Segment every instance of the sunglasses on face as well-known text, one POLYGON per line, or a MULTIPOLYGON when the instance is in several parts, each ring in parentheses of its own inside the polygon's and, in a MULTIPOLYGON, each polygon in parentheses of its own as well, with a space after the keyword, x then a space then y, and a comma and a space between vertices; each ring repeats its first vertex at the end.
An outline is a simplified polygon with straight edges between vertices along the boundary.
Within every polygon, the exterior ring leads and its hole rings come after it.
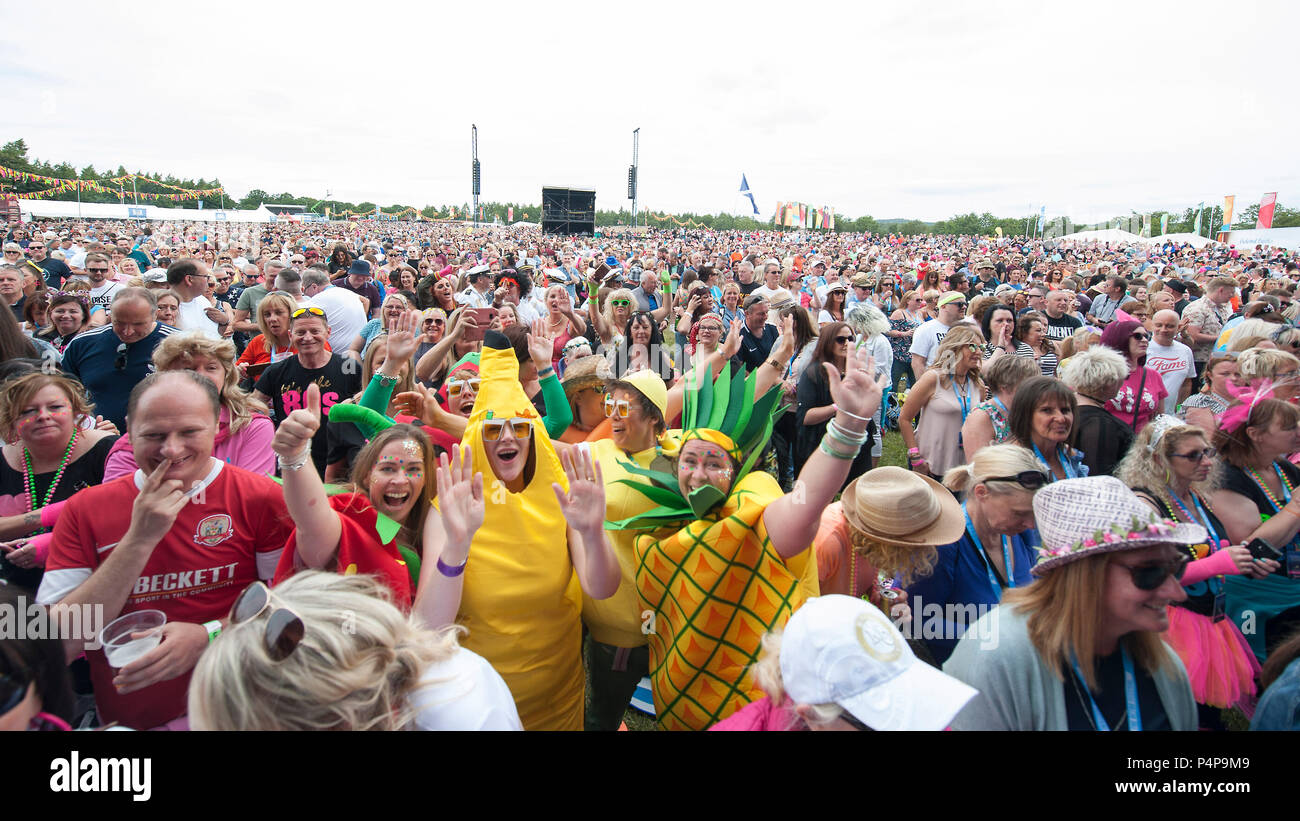
POLYGON ((508 422, 516 439, 521 440, 529 439, 532 434, 532 422, 527 419, 516 417, 508 420, 502 419, 490 419, 483 422, 483 441, 499 441, 508 422))
POLYGON ((1212 459, 1217 455, 1218 451, 1216 447, 1208 447, 1183 454, 1177 453, 1170 455, 1176 458, 1186 459, 1191 462, 1196 463, 1206 458, 1212 459))
POLYGON ((1144 333, 1134 333, 1131 338, 1136 341, 1148 341, 1150 337, 1144 333))
POLYGON ((630 403, 626 400, 616 400, 610 395, 606 395, 605 399, 604 408, 606 417, 612 417, 616 415, 620 418, 628 418, 630 411, 630 403))
POLYGON ((631 302, 629 299, 614 299, 610 301, 611 305, 615 307, 625 307, 630 306, 631 302))
POLYGON ((834 341, 838 344, 843 344, 852 343, 855 339, 855 337, 851 335, 845 336, 837 336, 834 341))
POLYGON ((462 380, 458 379, 451 379, 447 381, 448 393, 449 397, 456 397, 467 387, 475 393, 479 391, 481 380, 476 378, 462 380))
MULTIPOLYGON (((264 646, 272 661, 281 662, 295 651, 305 633, 305 627, 300 617, 287 607, 271 609, 264 635, 264 646)), ((246 587, 233 604, 229 621, 232 626, 250 621, 271 607, 269 587, 259 581, 246 587)))
POLYGON ((296 319, 306 314, 324 318, 326 314, 324 310, 315 306, 307 306, 309 307, 300 308, 294 311, 291 316, 292 319, 296 319))
POLYGON ((985 482, 1008 482, 1015 483, 1028 490, 1036 490, 1048 484, 1049 480, 1047 476, 1042 472, 1030 470, 1031 471, 1023 471, 1013 476, 1001 477, 995 477, 985 480, 985 482))
POLYGON ((1134 586, 1140 590, 1148 592, 1156 590, 1171 576, 1176 580, 1180 581, 1190 560, 1189 556, 1183 554, 1159 563, 1150 563, 1136 566, 1126 565, 1118 562, 1114 563, 1130 572, 1134 586))

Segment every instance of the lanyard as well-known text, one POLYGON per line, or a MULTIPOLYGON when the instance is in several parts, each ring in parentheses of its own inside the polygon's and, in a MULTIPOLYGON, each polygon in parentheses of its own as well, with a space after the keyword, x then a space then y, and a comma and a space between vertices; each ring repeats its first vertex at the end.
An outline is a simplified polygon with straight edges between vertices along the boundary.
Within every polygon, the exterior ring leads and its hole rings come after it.
MULTIPOLYGON (((1126 648, 1121 647, 1125 684, 1125 697, 1128 722, 1128 730, 1136 732, 1141 731, 1142 727, 1133 662, 1126 648)), ((1092 712, 1095 727, 1099 731, 1111 731, 1096 703, 1080 669, 1077 658, 1072 658, 1073 669, 1087 696, 1092 712)))
POLYGON ((958 391, 955 376, 953 379, 953 390, 959 404, 961 412, 961 419, 963 426, 969 412, 971 403, 969 379, 969 373, 966 377, 965 385, 966 391, 965 395, 958 391))
MULTIPOLYGON (((1077 475, 1068 459, 1065 455, 1062 446, 1058 445, 1057 455, 1067 479, 1077 478, 1077 475)), ((1057 480, 1044 456, 1035 443, 1032 446, 1036 457, 1047 469, 1049 475, 1053 482, 1057 480)))
MULTIPOLYGON (((966 531, 973 544, 984 560, 989 581, 995 601, 1000 602, 1003 588, 994 574, 990 560, 974 527, 965 502, 963 502, 962 507, 965 518, 966 531)), ((1004 572, 1006 573, 1008 586, 1012 588, 1016 587, 1012 569, 1009 539, 1004 533, 1001 537, 1004 572)))
POLYGON ((994 396, 992 400, 1001 410, 1003 414, 1004 418, 1009 419, 1009 411, 1006 405, 998 397, 994 396))

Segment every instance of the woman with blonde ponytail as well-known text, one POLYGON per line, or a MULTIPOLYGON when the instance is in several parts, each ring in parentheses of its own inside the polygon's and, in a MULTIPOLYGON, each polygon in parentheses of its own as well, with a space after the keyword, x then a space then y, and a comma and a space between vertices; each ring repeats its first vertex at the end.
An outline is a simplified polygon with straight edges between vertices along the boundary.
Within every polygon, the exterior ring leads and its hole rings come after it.
POLYGON ((512 696, 500 675, 480 656, 459 646, 457 638, 463 627, 433 632, 413 617, 404 616, 391 602, 388 588, 372 577, 304 570, 270 590, 256 582, 237 601, 229 624, 199 659, 189 689, 189 716, 194 730, 522 730, 512 696))
POLYGON ((1032 502, 1035 492, 1050 480, 1031 451, 1017 445, 1003 444, 981 448, 970 463, 953 468, 945 474, 944 484, 955 493, 964 493, 965 533, 955 542, 938 547, 934 571, 907 587, 914 616, 913 636, 924 640, 935 661, 941 664, 948 658, 965 629, 988 609, 999 604, 1004 590, 1028 585, 1032 580, 1030 569, 1036 561, 1037 536, 1032 502))

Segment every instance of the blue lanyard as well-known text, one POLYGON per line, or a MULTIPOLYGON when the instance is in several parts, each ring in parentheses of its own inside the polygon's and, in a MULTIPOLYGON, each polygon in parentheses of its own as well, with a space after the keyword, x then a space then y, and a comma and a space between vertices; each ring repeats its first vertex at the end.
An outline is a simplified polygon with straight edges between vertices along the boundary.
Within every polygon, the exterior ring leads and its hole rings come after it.
POLYGON ((992 400, 1001 410, 1005 418, 1009 418, 1009 411, 1007 407, 998 397, 994 396, 992 400))
POLYGON ((968 373, 965 380, 966 392, 965 396, 958 392, 955 377, 953 379, 953 390, 959 404, 961 412, 961 419, 963 426, 969 412, 971 403, 970 392, 970 378, 968 373))
MULTIPOLYGON (((1057 455, 1067 479, 1079 478, 1078 477, 1066 455, 1063 446, 1058 445, 1057 455)), ((1056 478, 1044 456, 1035 443, 1032 446, 1036 457, 1047 469, 1048 474, 1052 481, 1056 481, 1056 478)))
POLYGON ((1272 465, 1281 486, 1284 503, 1291 501, 1291 492, 1288 486, 1288 482, 1276 461, 1272 465))
MULTIPOLYGON (((1126 648, 1121 647, 1121 651, 1124 670, 1126 707, 1128 720, 1128 730, 1136 732, 1141 731, 1142 727, 1133 662, 1126 648)), ((1083 690, 1087 694, 1097 731, 1111 731, 1096 703, 1080 669, 1077 658, 1072 658, 1073 669, 1083 690)))
MULTIPOLYGON (((973 544, 984 560, 986 570, 995 601, 1000 602, 1003 588, 996 578, 986 552, 969 516, 966 503, 963 502, 962 507, 965 518, 966 531, 973 544)), ((1004 533, 1001 537, 1004 570, 1009 587, 1014 588, 1015 584, 1011 563, 1009 538, 1004 533)))

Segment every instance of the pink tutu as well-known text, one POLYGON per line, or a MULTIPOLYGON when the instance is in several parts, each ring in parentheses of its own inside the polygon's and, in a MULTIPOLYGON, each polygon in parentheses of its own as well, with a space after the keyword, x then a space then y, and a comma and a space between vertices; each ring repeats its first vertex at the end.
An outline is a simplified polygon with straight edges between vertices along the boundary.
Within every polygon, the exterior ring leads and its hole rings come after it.
POLYGON ((1170 606, 1168 610, 1171 625, 1163 637, 1185 664, 1196 702, 1220 708, 1237 706, 1247 710, 1254 705, 1255 677, 1261 669, 1249 645, 1231 618, 1213 622, 1210 618, 1180 607, 1170 606))

